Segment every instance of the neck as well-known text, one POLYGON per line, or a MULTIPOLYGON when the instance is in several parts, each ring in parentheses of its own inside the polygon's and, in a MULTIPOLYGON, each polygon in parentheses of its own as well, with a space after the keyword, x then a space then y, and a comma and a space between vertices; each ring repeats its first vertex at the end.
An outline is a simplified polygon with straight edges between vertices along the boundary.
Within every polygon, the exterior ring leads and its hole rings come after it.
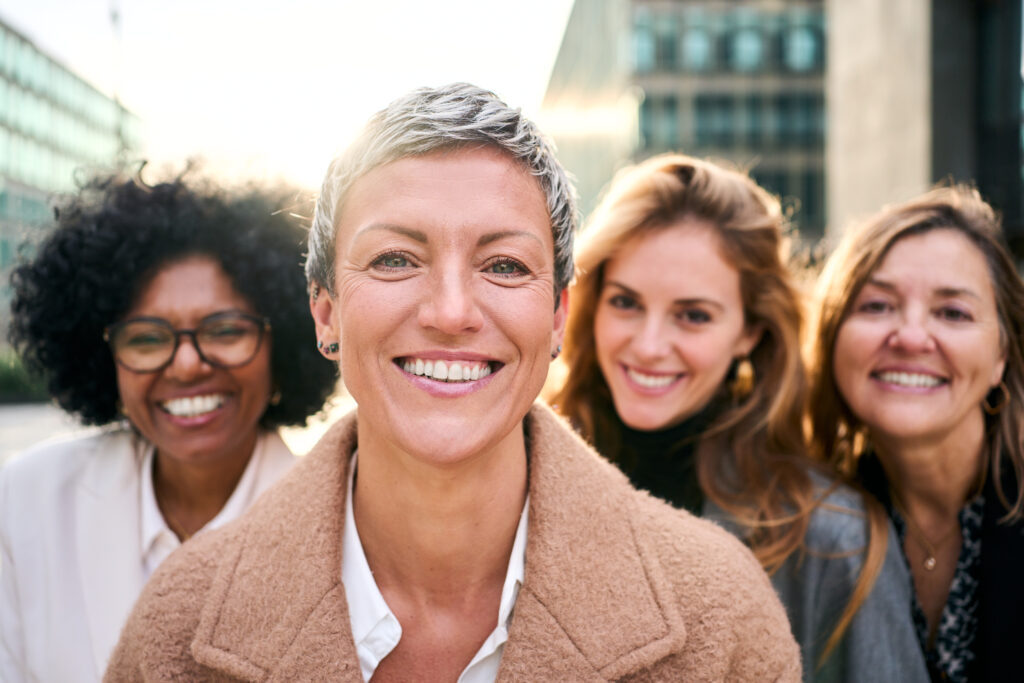
POLYGON ((179 537, 188 538, 216 516, 230 497, 246 468, 255 448, 258 436, 255 430, 250 439, 246 439, 235 456, 218 458, 210 462, 195 463, 183 461, 156 451, 153 475, 154 491, 159 506, 166 520, 179 537))
POLYGON ((358 533, 371 570, 383 594, 399 590, 409 599, 425 604, 451 596, 463 599, 478 591, 492 591, 503 583, 527 490, 527 459, 522 429, 516 429, 490 452, 455 465, 428 463, 396 451, 361 428, 359 434, 359 458, 353 497, 353 510, 358 533))
POLYGON ((983 464, 986 445, 983 418, 978 414, 978 420, 971 420, 961 428, 935 439, 899 440, 871 435, 872 440, 891 487, 908 513, 923 526, 930 526, 928 519, 954 517, 976 491, 983 464))

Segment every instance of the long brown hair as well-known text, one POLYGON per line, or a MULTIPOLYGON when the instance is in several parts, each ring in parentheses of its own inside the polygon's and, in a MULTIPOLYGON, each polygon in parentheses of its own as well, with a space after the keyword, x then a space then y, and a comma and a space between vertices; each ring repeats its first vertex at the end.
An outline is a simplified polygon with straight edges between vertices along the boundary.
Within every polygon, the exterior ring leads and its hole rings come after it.
MULTIPOLYGON (((684 219, 697 219, 713 226, 726 261, 738 271, 746 323, 763 329, 763 335, 750 354, 755 380, 753 390, 724 411, 706 433, 696 454, 699 485, 706 496, 751 529, 749 544, 763 566, 770 572, 778 569, 791 554, 803 548, 811 513, 824 497, 816 492, 808 470, 816 468, 807 453, 803 422, 807 383, 800 351, 802 302, 786 264, 785 221, 778 201, 744 174, 689 156, 670 154, 654 157, 619 175, 579 238, 577 253, 577 277, 569 293, 571 303, 564 344, 568 378, 550 401, 609 459, 619 461, 621 441, 610 390, 597 362, 594 321, 607 263, 630 241, 674 226, 684 219)), ((835 646, 875 577, 862 575, 855 595, 826 646, 825 656, 835 646)))
MULTIPOLYGON (((818 298, 808 352, 811 379, 810 406, 812 444, 817 454, 827 460, 852 481, 856 481, 858 459, 869 447, 864 427, 840 395, 832 372, 836 337, 859 291, 899 239, 937 229, 954 229, 967 237, 983 254, 991 275, 1000 328, 1000 339, 1007 359, 1003 377, 1007 395, 998 387, 990 396, 993 405, 1006 400, 997 416, 986 416, 986 435, 991 472, 999 499, 1007 509, 1006 521, 1024 519, 1024 349, 1024 285, 1005 244, 998 216, 973 187, 960 186, 938 188, 908 202, 888 208, 847 233, 829 260, 819 281, 818 298), (1010 495, 1004 489, 1004 454, 1015 474, 1016 490, 1010 495)), ((879 504, 868 509, 871 514, 886 515, 879 504)))

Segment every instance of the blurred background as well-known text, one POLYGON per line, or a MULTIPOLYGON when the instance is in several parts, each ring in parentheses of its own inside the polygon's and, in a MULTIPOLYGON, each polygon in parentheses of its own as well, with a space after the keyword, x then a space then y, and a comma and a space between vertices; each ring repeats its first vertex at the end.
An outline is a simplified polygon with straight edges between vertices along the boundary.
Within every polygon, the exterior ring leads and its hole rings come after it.
MULTIPOLYGON (((47 230, 53 196, 74 189, 75 179, 93 167, 134 169, 146 159, 154 179, 201 157, 203 172, 227 182, 284 183, 314 192, 330 158, 352 138, 364 120, 394 97, 414 87, 464 80, 488 87, 541 124, 557 143, 563 163, 577 178, 583 212, 588 214, 618 168, 668 149, 733 162, 781 197, 804 246, 827 245, 852 220, 948 179, 972 181, 1002 213, 1011 247, 1024 264, 1024 98, 1022 94, 1022 0, 518 0, 514 3, 474 0, 358 2, 234 0, 0 0, 0 403, 0 460, 28 443, 72 427, 55 408, 24 403, 40 393, 6 346, 10 268, 47 230)), ((316 434, 295 434, 300 446, 316 434)))

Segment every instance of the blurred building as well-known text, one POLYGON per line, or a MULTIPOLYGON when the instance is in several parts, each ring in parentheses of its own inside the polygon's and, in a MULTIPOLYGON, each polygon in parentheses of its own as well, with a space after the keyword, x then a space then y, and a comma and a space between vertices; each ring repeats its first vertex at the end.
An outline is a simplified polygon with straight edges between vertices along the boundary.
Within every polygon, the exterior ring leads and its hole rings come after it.
POLYGON ((803 234, 811 240, 821 235, 825 224, 825 18, 822 0, 578 0, 574 5, 538 119, 556 141, 563 164, 577 177, 583 212, 589 213, 614 172, 621 166, 671 149, 727 161, 749 170, 755 179, 782 198, 803 234))
POLYGON ((112 98, 102 93, 40 49, 15 29, 0 21, 0 333, 5 333, 8 312, 9 271, 20 245, 37 237, 52 216, 49 203, 53 194, 73 189, 76 169, 92 167, 112 167, 140 148, 140 120, 112 98))
POLYGON ((981 193, 1001 211, 1008 237, 1018 257, 1024 256, 1024 185, 1021 65, 1022 0, 829 0, 826 5, 831 29, 828 50, 828 222, 830 231, 840 232, 848 222, 873 211, 887 203, 905 200, 946 179, 976 183, 981 193))

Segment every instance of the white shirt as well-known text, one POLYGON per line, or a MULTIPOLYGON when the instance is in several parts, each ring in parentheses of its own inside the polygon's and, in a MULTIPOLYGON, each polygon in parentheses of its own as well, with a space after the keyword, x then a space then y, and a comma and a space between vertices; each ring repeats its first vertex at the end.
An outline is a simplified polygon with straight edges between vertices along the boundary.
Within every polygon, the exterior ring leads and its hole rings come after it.
MULTIPOLYGON (((349 472, 342 554, 342 578, 348 604, 351 627, 364 681, 369 681, 380 663, 399 643, 402 633, 402 627, 382 596, 367 562, 354 520, 352 503, 354 475, 356 468, 356 454, 353 454, 349 472)), ((527 520, 529 499, 527 495, 518 525, 499 604, 497 625, 481 646, 459 678, 457 683, 492 683, 496 680, 502 654, 508 638, 508 628, 515 602, 524 577, 527 520)))
MULTIPOLYGON (((155 570, 182 543, 170 528, 158 507, 153 482, 155 448, 150 446, 139 471, 141 548, 144 573, 147 580, 155 570)), ((218 514, 193 535, 197 535, 208 529, 215 529, 240 516, 252 504, 258 493, 256 489, 256 473, 262 469, 262 463, 265 456, 265 438, 259 438, 243 473, 231 495, 218 514)))

